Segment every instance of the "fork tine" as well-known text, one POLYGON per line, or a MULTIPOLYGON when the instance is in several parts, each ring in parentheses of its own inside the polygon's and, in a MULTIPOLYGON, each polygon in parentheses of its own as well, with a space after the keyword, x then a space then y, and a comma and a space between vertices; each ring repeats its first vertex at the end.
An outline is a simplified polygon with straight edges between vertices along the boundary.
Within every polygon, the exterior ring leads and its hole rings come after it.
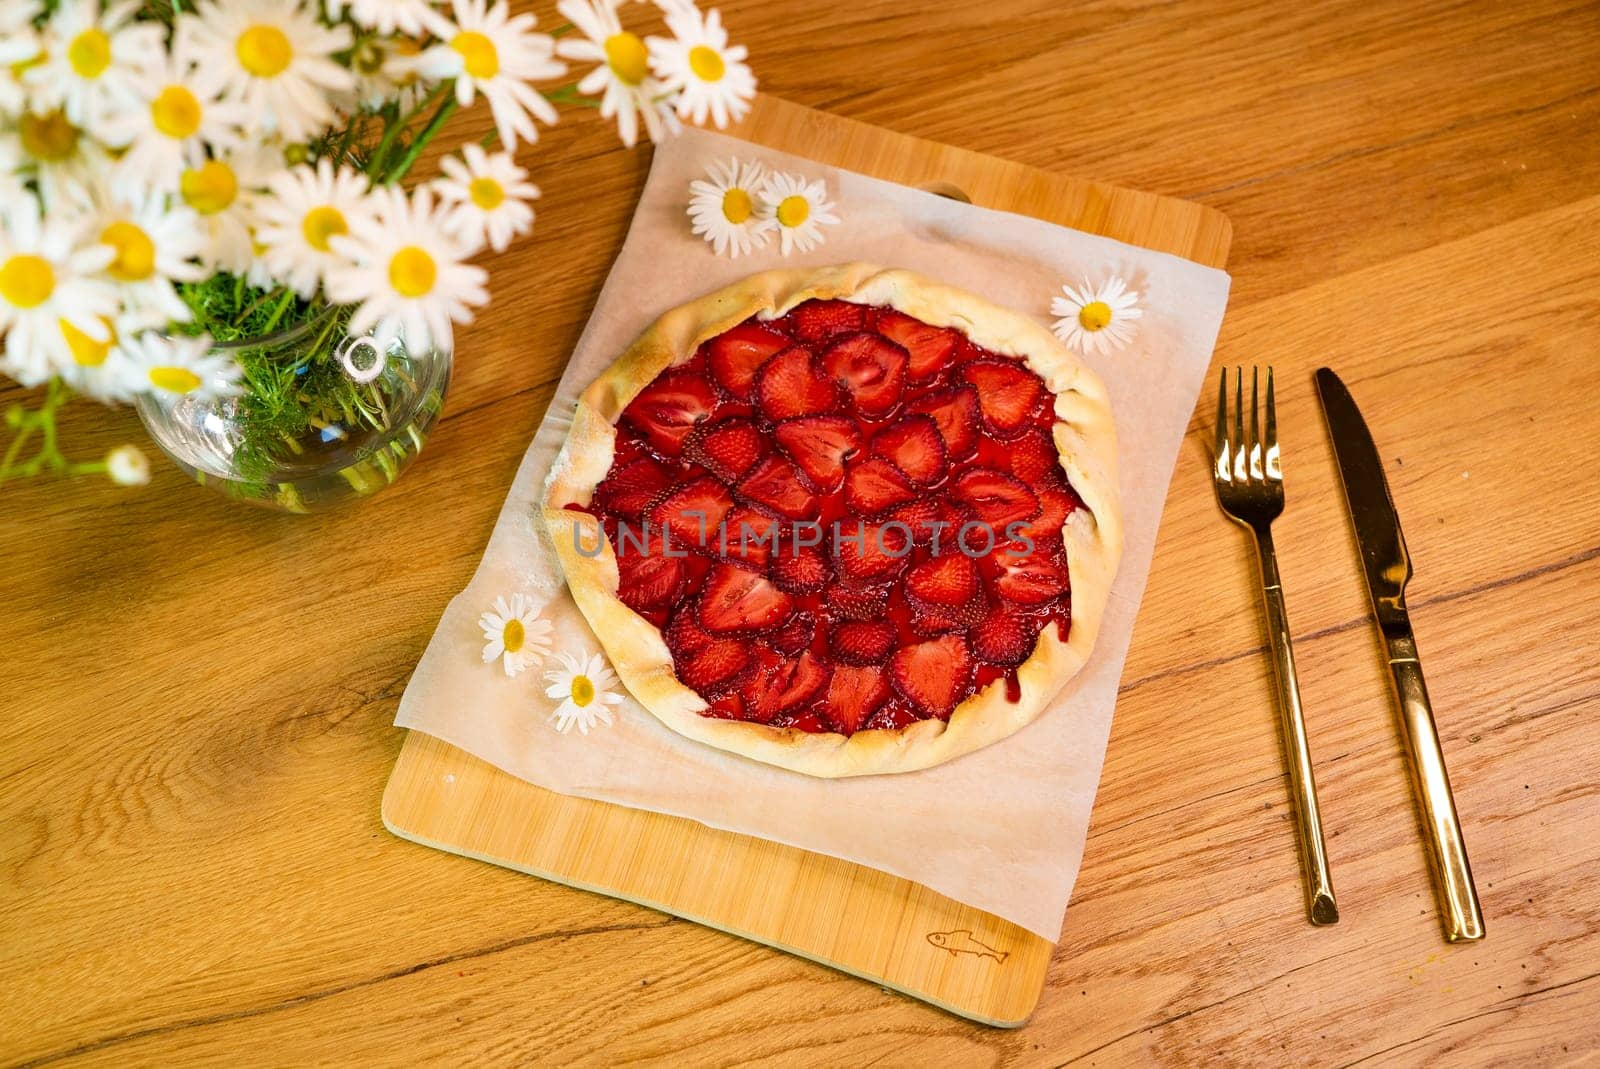
POLYGON ((1227 430, 1227 418, 1226 395, 1227 373, 1225 365, 1220 372, 1218 402, 1215 431, 1214 459, 1214 473, 1216 478, 1227 481, 1230 474, 1230 463, 1227 430))
POLYGON ((1250 440, 1248 450, 1248 464, 1252 480, 1257 481, 1263 479, 1262 449, 1259 420, 1259 367, 1252 367, 1252 387, 1250 417, 1250 440))
POLYGON ((1234 427, 1232 445, 1234 468, 1234 477, 1240 484, 1247 484, 1249 480, 1247 456, 1248 450, 1244 432, 1242 392, 1242 367, 1235 367, 1234 427))
POLYGON ((1276 428, 1273 369, 1269 364, 1267 368, 1266 384, 1266 438, 1264 444, 1264 468, 1266 476, 1270 479, 1281 480, 1281 471, 1278 460, 1278 441, 1276 428))

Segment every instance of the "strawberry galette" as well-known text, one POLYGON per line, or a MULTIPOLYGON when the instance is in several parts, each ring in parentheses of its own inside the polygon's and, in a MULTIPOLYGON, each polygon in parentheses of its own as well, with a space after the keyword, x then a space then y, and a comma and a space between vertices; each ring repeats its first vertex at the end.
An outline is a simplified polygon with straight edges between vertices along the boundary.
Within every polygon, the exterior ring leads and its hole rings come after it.
POLYGON ((1032 721, 1089 656, 1121 549, 1111 416, 1102 385, 1042 324, 906 271, 857 265, 760 274, 665 314, 584 392, 546 490, 545 518, 573 594, 632 694, 665 724, 690 738, 797 771, 829 777, 923 769, 1005 737, 1032 721))

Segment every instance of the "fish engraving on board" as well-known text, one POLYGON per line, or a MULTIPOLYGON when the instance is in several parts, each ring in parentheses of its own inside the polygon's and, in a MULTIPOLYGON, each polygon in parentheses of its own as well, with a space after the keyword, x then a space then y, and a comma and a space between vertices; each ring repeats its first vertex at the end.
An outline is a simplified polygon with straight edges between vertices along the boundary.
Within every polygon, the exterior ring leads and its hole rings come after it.
POLYGON ((956 956, 964 954, 991 958, 997 963, 1003 964, 1010 952, 1000 951, 983 943, 975 938, 970 930, 960 929, 951 931, 927 933, 927 939, 929 943, 956 956))

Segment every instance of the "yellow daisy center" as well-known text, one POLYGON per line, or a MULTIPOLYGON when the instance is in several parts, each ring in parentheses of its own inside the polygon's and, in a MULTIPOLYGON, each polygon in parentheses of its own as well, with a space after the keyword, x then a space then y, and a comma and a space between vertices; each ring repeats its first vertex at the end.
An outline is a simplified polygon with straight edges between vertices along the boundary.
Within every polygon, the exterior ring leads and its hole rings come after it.
POLYGON ((502 630, 502 639, 505 650, 509 653, 519 652, 524 647, 526 636, 525 627, 519 619, 512 619, 506 622, 502 630))
POLYGON ((202 215, 210 215, 224 210, 232 204, 238 194, 238 182, 234 172, 226 163, 211 159, 198 168, 185 170, 180 177, 180 191, 184 201, 202 215))
POLYGON ((497 51, 491 39, 484 34, 474 31, 467 31, 456 34, 449 44, 463 58, 463 68, 466 74, 476 79, 493 79, 499 72, 500 66, 497 51))
POLYGON ((579 674, 573 677, 571 684, 571 698, 576 706, 585 707, 593 701, 596 695, 595 686, 588 676, 579 674))
POLYGON ((248 73, 256 77, 269 78, 279 75, 289 66, 293 58, 293 50, 287 35, 275 26, 258 24, 250 27, 240 34, 236 41, 236 54, 240 63, 248 73))
POLYGON ((202 114, 200 102, 189 89, 178 85, 169 85, 153 100, 150 107, 153 124, 159 132, 177 141, 193 136, 199 128, 202 114))
POLYGON ((111 42, 106 33, 95 26, 76 35, 67 46, 68 62, 76 74, 85 79, 96 79, 107 69, 111 60, 111 42))
POLYGON ((779 223, 786 227, 797 227, 805 223, 809 216, 809 205, 804 197, 797 195, 791 195, 781 201, 776 211, 776 217, 779 223))
POLYGON ((109 225, 101 232, 100 242, 112 247, 116 255, 106 269, 113 278, 125 282, 137 282, 147 279, 155 272, 155 248, 153 242, 143 229, 131 222, 119 221, 109 225))
POLYGON ((1106 302, 1097 300, 1084 305, 1078 313, 1078 322, 1085 331, 1096 332, 1103 329, 1111 323, 1113 317, 1112 310, 1106 302))
POLYGON ((67 159, 75 153, 80 135, 79 129, 66 119, 63 113, 58 110, 42 116, 30 114, 23 115, 18 122, 18 129, 24 150, 35 159, 50 162, 59 162, 67 159))
POLYGON ((698 45, 690 49, 688 56, 689 67, 696 77, 705 82, 712 83, 720 81, 725 73, 725 63, 719 52, 707 45, 698 45))
POLYGON ((648 53, 644 42, 634 33, 622 31, 607 38, 603 45, 608 65, 621 82, 635 87, 642 83, 648 73, 648 53))
POLYGON ((149 368, 148 377, 151 384, 161 390, 179 394, 186 394, 201 386, 201 379, 195 372, 185 367, 165 365, 149 368))
POLYGON ((437 265, 430 254, 418 246, 411 245, 400 248, 392 257, 389 266, 389 281, 395 291, 406 298, 416 298, 428 294, 434 287, 437 277, 437 265))
POLYGON ((348 233, 348 224, 342 213, 336 208, 330 205, 321 205, 312 209, 305 214, 302 221, 302 233, 309 246, 320 252, 330 252, 330 241, 332 237, 348 233))
POLYGON ((101 321, 107 328, 107 337, 105 341, 96 341, 64 319, 59 320, 60 329, 75 363, 85 367, 97 367, 103 365, 115 341, 115 336, 108 321, 101 317, 101 321))
POLYGON ((469 186, 469 196, 473 203, 479 208, 487 212, 496 209, 505 200, 505 190, 499 182, 489 177, 479 177, 472 180, 469 186))
POLYGON ((9 257, 0 268, 0 297, 15 308, 28 309, 36 307, 48 300, 55 288, 55 276, 51 264, 41 257, 31 254, 19 254, 9 257))
POLYGON ((734 224, 742 224, 750 218, 753 212, 753 204, 749 193, 743 189, 735 187, 725 191, 722 202, 722 211, 728 221, 734 224))

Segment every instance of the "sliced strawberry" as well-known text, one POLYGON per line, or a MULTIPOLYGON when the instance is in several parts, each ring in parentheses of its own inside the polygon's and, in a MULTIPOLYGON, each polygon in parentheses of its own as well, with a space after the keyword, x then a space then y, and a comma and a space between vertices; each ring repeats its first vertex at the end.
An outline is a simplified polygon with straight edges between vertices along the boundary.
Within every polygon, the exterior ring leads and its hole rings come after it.
POLYGON ((618 596, 624 604, 638 612, 667 608, 677 601, 685 576, 684 557, 663 554, 662 538, 659 532, 652 532, 647 537, 647 549, 641 552, 631 543, 624 545, 618 542, 616 556, 619 575, 618 596))
POLYGON ((844 461, 859 450, 861 443, 860 431, 854 420, 840 416, 807 416, 786 421, 775 426, 774 435, 779 445, 793 459, 812 488, 820 493, 831 493, 840 486, 844 475, 844 461))
POLYGON ((982 616, 983 607, 981 600, 974 599, 965 610, 942 611, 934 607, 918 606, 910 616, 910 629, 921 638, 933 638, 963 630, 982 616), (966 617, 965 621, 957 616, 957 612, 966 617))
POLYGON ((714 638, 692 652, 674 656, 674 667, 679 680, 692 689, 707 697, 714 697, 734 683, 750 665, 750 650, 748 642, 737 638, 714 638))
POLYGON ((937 425, 946 447, 947 458, 952 461, 964 458, 973 450, 978 441, 980 408, 976 392, 968 385, 951 390, 942 391, 919 398, 910 404, 911 413, 930 415, 937 425))
POLYGON ((826 556, 820 547, 812 546, 795 547, 789 540, 785 539, 769 565, 774 584, 782 590, 795 594, 813 593, 823 588, 831 577, 831 570, 826 556))
POLYGON ((1009 525, 1034 518, 1040 511, 1039 499, 1023 483, 1007 473, 985 468, 973 468, 961 473, 953 483, 951 493, 955 500, 971 508, 979 521, 987 525, 993 532, 996 540, 1012 537, 1008 532, 1009 525))
POLYGON ((1038 629, 1029 620, 1005 609, 996 609, 975 625, 970 634, 973 651, 980 660, 1004 667, 1013 667, 1021 664, 1030 657, 1036 644, 1038 629))
POLYGON ((714 635, 774 629, 785 622, 794 607, 792 598, 772 585, 764 575, 724 561, 714 566, 706 576, 702 590, 698 613, 699 624, 714 635))
POLYGON ((623 411, 621 419, 642 434, 650 445, 662 455, 679 456, 684 441, 696 423, 708 416, 716 402, 715 391, 702 374, 689 368, 667 370, 643 389, 623 411))
POLYGON ((810 343, 826 341, 836 335, 861 329, 864 323, 866 310, 864 306, 840 300, 809 300, 795 307, 787 315, 791 331, 797 340, 810 343))
POLYGON ((1024 533, 1034 541, 1059 541, 1062 537, 1062 528, 1069 515, 1082 505, 1081 499, 1070 488, 1062 489, 1052 486, 1047 486, 1037 494, 1040 504, 1040 514, 1028 523, 1024 533))
POLYGON ((780 536, 778 521, 767 515, 748 508, 735 506, 727 515, 718 535, 715 552, 729 559, 743 562, 757 568, 764 568, 774 550, 774 540, 780 536))
POLYGON ((911 530, 913 543, 917 545, 929 545, 937 540, 940 549, 955 545, 962 525, 973 519, 971 511, 940 498, 920 500, 900 507, 889 515, 888 522, 903 524, 911 530))
POLYGON ((743 701, 740 695, 736 691, 727 694, 712 702, 709 706, 701 715, 716 719, 735 720, 745 720, 743 701))
POLYGON ((814 712, 793 709, 778 716, 771 721, 771 725, 776 728, 788 728, 804 734, 824 734, 827 729, 820 717, 814 712))
POLYGON ((817 511, 817 499, 802 482, 795 466, 781 456, 772 455, 761 461, 734 489, 741 499, 792 519, 803 519, 815 516, 817 511))
POLYGON ((1002 359, 983 359, 966 364, 960 370, 960 375, 977 389, 983 422, 997 437, 1010 438, 1019 433, 1030 420, 1044 391, 1044 384, 1039 377, 1018 361, 1002 359))
POLYGON ((961 335, 955 329, 934 327, 894 310, 885 309, 878 311, 876 327, 878 332, 906 349, 909 355, 909 376, 914 381, 923 381, 934 377, 949 364, 961 335))
POLYGON ((838 338, 822 355, 820 361, 823 371, 848 391, 858 411, 870 417, 883 416, 898 404, 903 393, 908 356, 903 348, 877 334, 862 332, 838 338))
POLYGON ((704 344, 709 371, 716 382, 731 396, 742 401, 748 401, 757 371, 768 358, 792 344, 785 336, 772 328, 750 319, 704 344))
POLYGON ((842 577, 856 580, 879 581, 897 574, 909 559, 910 542, 904 531, 896 527, 843 519, 837 523, 837 533, 829 532, 833 540, 836 568, 842 577))
POLYGON ((768 640, 774 649, 781 653, 792 655, 811 646, 815 633, 815 619, 809 612, 796 612, 782 628, 772 634, 768 640))
POLYGON ((664 641, 675 660, 697 653, 716 638, 699 625, 695 606, 690 603, 677 610, 662 631, 664 641))
POLYGON ((646 516, 650 525, 669 534, 673 545, 680 550, 688 548, 707 549, 716 545, 719 527, 734 504, 726 488, 710 475, 701 475, 663 494, 647 509, 646 516))
POLYGON ((822 600, 835 615, 841 618, 859 620, 875 620, 884 618, 888 607, 888 591, 883 588, 844 583, 836 583, 828 589, 822 600))
POLYGON ((829 681, 831 667, 806 650, 797 656, 782 659, 770 664, 764 660, 758 661, 756 670, 742 688, 747 717, 769 723, 779 714, 789 710, 817 695, 829 681))
POLYGON ((970 603, 979 592, 979 572, 973 559, 958 552, 927 559, 911 569, 905 580, 906 593, 921 603, 949 610, 957 609, 970 603))
POLYGON ((1014 605, 1027 607, 1044 604, 1066 593, 1069 588, 1067 565, 1059 550, 1047 551, 1041 546, 1036 546, 1035 552, 1012 556, 1008 548, 998 548, 989 558, 997 573, 994 582, 995 593, 1003 600, 1014 605))
POLYGON ((836 624, 830 633, 829 644, 833 659, 839 664, 854 665, 881 664, 896 645, 897 631, 893 624, 883 620, 869 621, 852 620, 836 624))
POLYGON ((809 351, 797 345, 780 352, 769 359, 758 372, 755 390, 757 403, 762 413, 775 422, 800 416, 832 411, 839 406, 838 387, 816 365, 809 351))
POLYGON ((890 678, 895 688, 916 708, 932 716, 947 720, 969 688, 973 662, 972 655, 963 639, 953 634, 900 648, 890 661, 890 678))
POLYGON ((931 486, 944 478, 947 468, 945 443, 937 425, 931 417, 923 415, 911 415, 904 418, 874 436, 871 443, 871 452, 889 461, 914 484, 921 487, 931 486))
POLYGON ((867 720, 864 726, 864 730, 885 730, 896 731, 901 730, 923 718, 902 700, 894 699, 880 706, 867 720))
POLYGON ((1038 487, 1059 481, 1063 475, 1057 450, 1052 437, 1047 433, 1041 430, 1026 434, 1007 447, 1012 473, 1027 486, 1038 487))
POLYGON ((652 500, 658 496, 674 478, 673 473, 662 464, 648 457, 641 457, 613 471, 597 486, 593 501, 594 506, 616 516, 631 520, 640 520, 652 500))
POLYGON ((683 455, 686 459, 703 466, 725 482, 734 483, 754 466, 766 450, 764 438, 751 420, 735 417, 698 424, 684 440, 683 455))
POLYGON ((916 498, 916 493, 903 474, 892 464, 882 458, 874 457, 852 465, 845 479, 845 498, 847 507, 856 515, 869 518, 874 517, 916 498))
POLYGON ((840 733, 848 735, 860 729, 891 693, 884 671, 877 667, 855 667, 841 666, 834 669, 823 706, 828 722, 840 733))

